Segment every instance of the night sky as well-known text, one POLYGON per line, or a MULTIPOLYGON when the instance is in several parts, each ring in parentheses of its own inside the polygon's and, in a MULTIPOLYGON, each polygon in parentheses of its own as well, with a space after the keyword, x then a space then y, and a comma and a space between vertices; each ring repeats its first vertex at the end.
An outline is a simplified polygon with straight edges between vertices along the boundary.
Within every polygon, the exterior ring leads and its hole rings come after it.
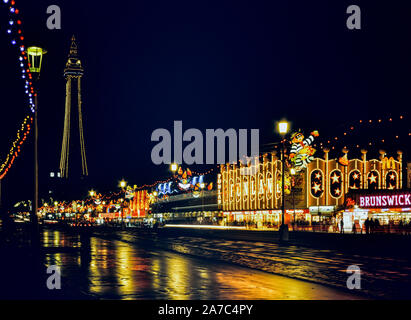
MULTIPOLYGON (((368 148, 376 156, 380 148, 393 151, 399 148, 410 152, 408 111, 411 104, 411 3, 402 1, 379 2, 367 1, 144 1, 16 0, 21 13, 27 45, 37 44, 47 49, 40 81, 39 99, 40 187, 44 194, 49 172, 57 170, 59 164, 64 116, 65 82, 63 74, 72 34, 78 39, 80 56, 85 70, 82 86, 86 150, 90 175, 82 185, 86 190, 93 188, 99 191, 115 190, 120 178, 138 186, 169 176, 168 165, 157 166, 151 163, 151 133, 158 128, 172 129, 174 120, 183 120, 183 128, 213 129, 222 128, 259 128, 261 145, 279 141, 274 129, 275 121, 285 117, 292 121, 294 130, 300 128, 307 133, 317 128, 320 132, 320 142, 338 136, 361 119, 395 119, 390 125, 364 125, 337 145, 334 157, 341 156, 341 147, 348 145, 354 157, 359 155, 357 143, 364 147, 371 141, 375 144, 368 148), (362 30, 348 30, 346 26, 346 7, 351 4, 360 5, 362 12, 362 30), (62 12, 62 30, 48 30, 46 8, 52 4, 59 5, 62 12), (377 144, 380 139, 386 139, 386 144, 377 144), (406 120, 398 121, 400 115, 404 115, 406 120), (393 138, 398 133, 401 139, 393 138)), ((1 76, 0 159, 6 153, 20 123, 28 111, 17 61, 17 53, 5 31, 7 24, 7 8, 1 3, 0 12, 1 76)), ((18 200, 31 198, 33 174, 33 145, 31 140, 24 147, 21 155, 3 182, 3 201, 10 204, 18 200)), ((199 166, 193 169, 204 171, 209 167, 199 166)), ((73 188, 66 192, 71 197, 73 188)), ((80 145, 75 141, 72 149, 80 145)))

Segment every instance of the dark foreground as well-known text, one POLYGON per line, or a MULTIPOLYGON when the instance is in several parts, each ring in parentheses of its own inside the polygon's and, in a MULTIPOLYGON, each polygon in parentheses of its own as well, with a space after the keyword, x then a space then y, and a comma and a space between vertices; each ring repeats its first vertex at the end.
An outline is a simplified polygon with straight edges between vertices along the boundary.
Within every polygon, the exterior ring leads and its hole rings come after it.
MULTIPOLYGON (((350 236, 344 239, 330 238, 326 235, 295 236, 287 245, 278 244, 275 233, 256 233, 245 231, 221 231, 169 229, 159 230, 98 230, 90 234, 56 229, 44 229, 41 233, 41 246, 37 255, 27 246, 28 238, 19 227, 15 232, 14 243, 3 241, 1 251, 1 298, 6 299, 226 299, 313 299, 410 298, 409 256, 396 249, 389 252, 378 238, 358 244, 358 240, 350 236), (354 264, 360 266, 362 273, 362 290, 346 290, 347 267, 354 264), (46 268, 52 264, 62 268, 61 290, 49 290, 46 286, 47 277, 46 268), (386 256, 377 256, 378 251, 386 256), (376 245, 381 250, 373 250, 376 245)), ((389 239, 384 242, 401 243, 401 239, 389 239)), ((410 241, 402 237, 404 246, 410 241)))

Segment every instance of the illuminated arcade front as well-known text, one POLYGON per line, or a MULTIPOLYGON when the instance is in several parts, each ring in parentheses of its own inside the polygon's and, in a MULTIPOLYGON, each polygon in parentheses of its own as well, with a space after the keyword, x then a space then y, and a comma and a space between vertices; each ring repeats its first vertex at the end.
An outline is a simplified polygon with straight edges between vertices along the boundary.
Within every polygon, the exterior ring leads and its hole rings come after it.
POLYGON ((212 177, 204 173, 200 174, 192 171, 188 168, 184 169, 180 166, 176 165, 175 172, 172 177, 153 186, 152 191, 149 195, 150 199, 150 207, 151 211, 149 217, 153 221, 170 224, 218 224, 221 219, 217 204, 217 194, 213 188, 212 177))
POLYGON ((411 222, 411 190, 379 190, 375 191, 363 190, 350 192, 346 197, 346 210, 343 212, 344 226, 345 231, 352 231, 353 225, 355 225, 358 232, 364 231, 366 218, 374 220, 372 221, 378 221, 379 231, 388 232, 398 232, 399 226, 409 226, 411 222))
MULTIPOLYGON (((357 190, 376 190, 380 189, 397 190, 402 188, 402 152, 398 151, 397 158, 389 157, 381 150, 379 159, 368 159, 366 150, 361 151, 362 155, 361 159, 349 159, 347 149, 343 149, 343 156, 336 159, 329 158, 329 149, 324 149, 324 158, 314 158, 304 169, 297 173, 287 168, 285 175, 285 223, 300 223, 304 224, 321 223, 325 218, 330 223, 337 225, 337 213, 343 210, 344 206, 345 194, 357 190)), ((218 177, 217 201, 219 206, 222 210, 227 224, 250 222, 258 227, 263 226, 273 227, 278 226, 281 221, 281 200, 282 190, 281 185, 282 163, 275 152, 263 156, 252 175, 245 175, 244 168, 252 168, 252 166, 245 167, 242 163, 222 165, 218 177)))

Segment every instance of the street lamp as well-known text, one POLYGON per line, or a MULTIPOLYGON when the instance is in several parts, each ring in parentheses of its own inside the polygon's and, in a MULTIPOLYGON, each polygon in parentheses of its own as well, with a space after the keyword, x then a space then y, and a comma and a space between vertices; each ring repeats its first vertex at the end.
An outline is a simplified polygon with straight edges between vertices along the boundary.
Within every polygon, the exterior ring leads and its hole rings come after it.
POLYGON ((295 201, 295 192, 294 188, 295 184, 295 176, 297 173, 295 169, 293 168, 291 168, 290 171, 291 177, 292 175, 292 180, 290 185, 292 194, 293 212, 293 231, 295 231, 296 222, 296 218, 295 201))
POLYGON ((200 185, 199 185, 201 190, 202 206, 202 212, 203 210, 202 214, 204 215, 204 193, 205 183, 200 183, 200 185))
POLYGON ((170 166, 170 170, 174 173, 178 170, 178 164, 176 163, 172 163, 170 166))
POLYGON ((279 230, 280 238, 281 241, 288 241, 288 225, 285 224, 285 148, 286 150, 285 143, 285 135, 288 133, 289 129, 289 122, 285 120, 281 120, 283 121, 278 122, 278 131, 282 139, 282 151, 281 155, 282 159, 282 220, 281 225, 279 230))
MULTIPOLYGON (((123 218, 124 212, 124 206, 123 201, 125 200, 121 199, 121 225, 123 229, 124 223, 124 216, 123 218)), ((123 193, 124 193, 124 197, 125 195, 125 189, 127 185, 126 181, 122 180, 121 180, 119 184, 120 188, 121 188, 123 193)))
POLYGON ((39 74, 41 70, 42 65, 43 55, 47 53, 47 51, 39 47, 33 46, 32 46, 27 49, 27 51, 29 62, 29 66, 30 72, 39 74))
POLYGON ((127 183, 123 180, 121 181, 120 181, 119 185, 123 190, 124 192, 124 189, 127 185, 127 183))
POLYGON ((287 121, 283 120, 278 123, 278 130, 281 136, 283 137, 288 133, 289 129, 289 123, 287 121))
MULTIPOLYGON (((38 245, 38 220, 37 216, 39 192, 38 187, 38 122, 37 118, 38 114, 38 95, 36 92, 34 95, 35 100, 34 119, 34 194, 33 213, 31 216, 31 221, 33 229, 33 239, 38 245)), ((29 62, 29 68, 30 72, 37 75, 37 80, 39 79, 43 60, 43 56, 47 51, 39 47, 32 46, 27 49, 27 51, 29 62)))

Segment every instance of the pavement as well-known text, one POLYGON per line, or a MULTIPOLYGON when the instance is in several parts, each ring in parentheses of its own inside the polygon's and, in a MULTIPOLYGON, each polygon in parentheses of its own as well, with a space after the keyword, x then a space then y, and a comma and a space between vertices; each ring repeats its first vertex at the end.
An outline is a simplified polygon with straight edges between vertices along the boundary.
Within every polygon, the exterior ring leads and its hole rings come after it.
POLYGON ((271 273, 327 285, 343 290, 347 290, 346 282, 348 277, 347 268, 353 265, 360 267, 362 288, 358 293, 364 297, 376 299, 411 299, 411 280, 410 276, 411 262, 409 247, 411 240, 409 236, 389 235, 372 235, 334 234, 303 232, 290 233, 290 241, 283 243, 279 241, 277 232, 246 231, 240 230, 215 230, 166 228, 157 230, 130 230, 104 236, 113 237, 119 240, 134 243, 138 241, 152 243, 163 249, 204 258, 228 262, 271 273))
POLYGON ((182 254, 175 250, 159 246, 149 238, 142 239, 129 231, 116 231, 100 235, 72 232, 44 228, 41 233, 41 245, 35 252, 30 245, 30 234, 24 226, 19 226, 14 231, 14 235, 1 232, 0 253, 3 262, 0 266, 0 280, 1 284, 0 299, 45 299, 49 300, 74 299, 98 300, 103 299, 235 299, 312 299, 316 300, 327 299, 345 300, 363 298, 355 293, 337 289, 319 284, 294 279, 250 268, 228 261, 190 254, 182 254), (49 265, 61 266, 61 290, 50 290, 45 286, 49 274, 45 271, 49 265))
POLYGON ((0 280, 2 284, 0 298, 5 299, 317 299, 410 299, 410 257, 407 248, 410 240, 406 237, 383 237, 352 235, 290 233, 290 242, 280 243, 276 232, 259 232, 236 230, 187 230, 165 229, 151 230, 139 229, 115 230, 99 229, 91 234, 53 229, 44 229, 41 234, 41 246, 36 254, 32 251, 27 230, 17 230, 11 243, 1 232, 0 253, 3 262, 0 266, 0 280), (48 275, 45 271, 48 265, 61 265, 63 290, 48 290, 45 285, 48 275), (346 270, 349 265, 358 265, 361 269, 361 290, 348 290, 346 286, 347 275, 346 270))

